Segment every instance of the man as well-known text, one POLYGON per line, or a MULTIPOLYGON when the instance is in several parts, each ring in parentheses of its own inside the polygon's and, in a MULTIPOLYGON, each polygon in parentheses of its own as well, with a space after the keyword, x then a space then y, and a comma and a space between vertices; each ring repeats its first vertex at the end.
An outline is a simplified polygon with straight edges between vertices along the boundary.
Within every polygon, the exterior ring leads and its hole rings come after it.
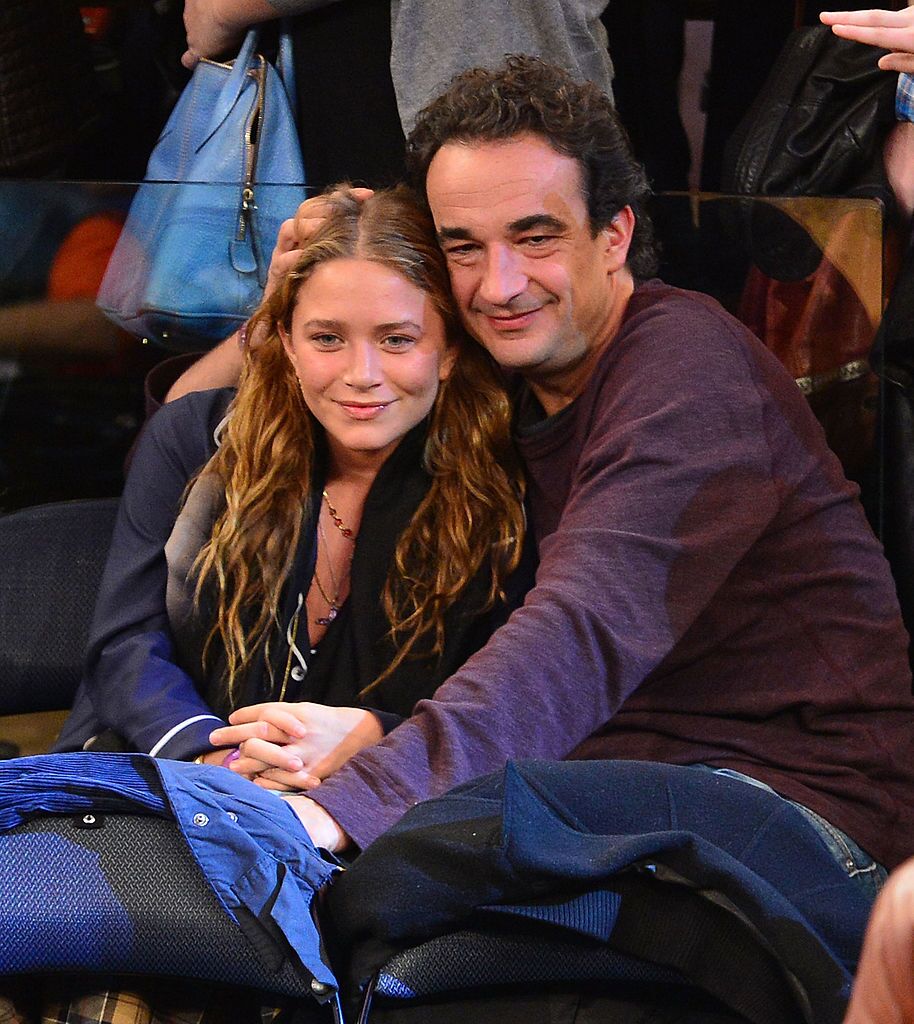
POLYGON ((337 849, 369 843, 415 803, 519 757, 622 759, 714 767, 748 777, 808 809, 802 812, 857 881, 869 884, 912 850, 911 687, 904 635, 888 570, 855 497, 797 388, 774 357, 713 301, 654 282, 650 225, 642 210, 648 187, 605 96, 532 58, 511 58, 502 70, 467 72, 424 112, 410 138, 409 158, 417 180, 424 183, 465 325, 507 369, 520 375, 517 439, 528 470, 532 523, 541 558, 536 587, 506 625, 409 720, 292 803, 316 841, 337 849))

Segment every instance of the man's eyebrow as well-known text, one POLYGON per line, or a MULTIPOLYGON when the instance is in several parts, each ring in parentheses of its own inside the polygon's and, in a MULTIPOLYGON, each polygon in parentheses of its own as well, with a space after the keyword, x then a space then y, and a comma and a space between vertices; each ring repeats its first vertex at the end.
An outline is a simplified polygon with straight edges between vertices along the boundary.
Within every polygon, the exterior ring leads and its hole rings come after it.
MULTIPOLYGON (((520 234, 537 228, 560 232, 568 231, 569 226, 566 222, 552 215, 545 213, 537 213, 517 220, 508 224, 507 229, 510 234, 520 234)), ((473 233, 470 229, 462 227, 443 227, 437 231, 438 242, 475 240, 473 233)))
POLYGON ((523 233, 538 228, 543 228, 560 232, 568 230, 568 224, 555 216, 543 212, 525 217, 515 221, 508 225, 509 232, 513 234, 523 233))
POLYGON ((456 227, 443 227, 436 232, 438 241, 441 242, 452 240, 473 240, 472 232, 468 228, 456 227))

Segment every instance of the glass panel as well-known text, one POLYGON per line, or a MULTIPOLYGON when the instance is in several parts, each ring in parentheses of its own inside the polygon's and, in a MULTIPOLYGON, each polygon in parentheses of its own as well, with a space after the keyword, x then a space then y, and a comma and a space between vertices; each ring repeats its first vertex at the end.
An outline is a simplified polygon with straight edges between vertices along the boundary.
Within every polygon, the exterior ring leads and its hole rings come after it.
MULTIPOLYGON (((139 338, 116 327, 95 306, 94 299, 137 185, 86 183, 0 182, 0 511, 60 498, 117 494, 121 488, 123 460, 144 416, 142 382, 152 365, 177 351, 208 347, 209 342, 165 320, 136 327, 139 338)), ((672 283, 708 292, 752 328, 779 357, 808 396, 848 474, 862 484, 868 512, 877 527, 882 513, 876 436, 877 380, 867 362, 883 303, 883 239, 881 206, 874 201, 834 199, 767 199, 671 193, 656 197, 651 210, 662 249, 661 276, 672 283)), ((239 186, 162 183, 143 185, 151 208, 180 222, 186 241, 173 245, 183 300, 195 285, 215 291, 218 283, 195 269, 191 248, 211 230, 220 238, 230 233, 202 210, 206 200, 232 194, 242 203, 239 186)), ((259 185, 245 229, 269 213, 276 223, 293 212, 305 189, 259 185)), ((141 277, 148 264, 146 243, 131 236, 120 251, 121 272, 141 277)), ((263 273, 270 257, 242 237, 231 253, 237 263, 254 258, 263 273)))
POLYGON ((708 292, 751 328, 785 365, 807 397, 848 476, 861 484, 866 509, 878 533, 882 513, 881 442, 877 436, 880 366, 871 367, 869 358, 884 304, 882 204, 872 200, 800 197, 781 199, 669 193, 656 197, 652 211, 662 251, 661 277, 673 284, 708 292))

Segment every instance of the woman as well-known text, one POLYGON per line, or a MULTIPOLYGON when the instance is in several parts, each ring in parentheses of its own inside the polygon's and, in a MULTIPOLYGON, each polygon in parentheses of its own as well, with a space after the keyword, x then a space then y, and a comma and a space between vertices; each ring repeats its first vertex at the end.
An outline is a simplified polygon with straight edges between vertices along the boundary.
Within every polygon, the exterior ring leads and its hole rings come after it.
MULTIPOLYGON (((330 705, 317 734, 309 730, 308 754, 294 762, 300 786, 313 784, 362 746, 378 739, 478 647, 520 600, 523 523, 520 471, 509 441, 509 404, 489 357, 461 332, 451 306, 446 270, 426 214, 404 188, 359 201, 344 192, 329 199, 334 211, 251 322, 262 341, 248 355, 239 391, 208 391, 171 404, 153 419, 134 459, 90 638, 87 677, 56 749, 135 749, 157 756, 231 765, 252 778, 268 766, 228 745, 213 747, 209 734, 236 709, 267 701, 304 701, 330 705)), ((278 720, 292 739, 306 732, 291 713, 278 720)), ((249 735, 274 735, 267 721, 249 735)))
MULTIPOLYGON (((227 389, 194 394, 165 407, 148 425, 132 466, 96 611, 86 679, 57 748, 136 749, 164 757, 225 764, 274 788, 269 765, 208 741, 214 725, 255 701, 283 701, 265 705, 262 736, 303 737, 294 701, 330 704, 315 731, 315 703, 308 703, 308 751, 286 782, 307 787, 391 727, 481 644, 521 598, 527 576, 520 568, 524 524, 520 472, 509 441, 509 405, 493 364, 460 330, 452 309, 445 268, 426 212, 402 187, 359 202, 348 192, 329 196, 332 213, 252 320, 259 344, 247 356, 237 396, 227 389)), ((34 985, 10 986, 0 998, 0 1021, 113 1019, 125 1011, 133 1022, 240 1020, 256 1015, 249 996, 192 983, 174 991, 105 992, 68 982, 48 988, 36 1008, 34 985)), ((257 717, 242 728, 256 735, 257 717)))

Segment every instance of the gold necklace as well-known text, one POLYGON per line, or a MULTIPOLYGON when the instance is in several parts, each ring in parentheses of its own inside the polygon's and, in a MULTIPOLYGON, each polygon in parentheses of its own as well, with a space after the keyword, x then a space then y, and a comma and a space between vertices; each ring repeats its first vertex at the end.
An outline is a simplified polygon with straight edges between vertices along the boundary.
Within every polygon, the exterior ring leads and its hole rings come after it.
POLYGON ((329 513, 336 527, 345 538, 349 539, 353 539, 353 532, 351 528, 345 526, 335 507, 332 504, 326 489, 322 490, 323 499, 325 500, 329 513))
POLYGON ((315 618, 316 625, 329 626, 340 612, 339 597, 342 588, 338 582, 335 575, 323 525, 319 516, 318 521, 318 532, 319 544, 322 540, 327 556, 327 563, 335 596, 331 598, 326 592, 321 582, 317 569, 317 564, 315 560, 314 579, 320 595, 329 607, 326 615, 315 618))

